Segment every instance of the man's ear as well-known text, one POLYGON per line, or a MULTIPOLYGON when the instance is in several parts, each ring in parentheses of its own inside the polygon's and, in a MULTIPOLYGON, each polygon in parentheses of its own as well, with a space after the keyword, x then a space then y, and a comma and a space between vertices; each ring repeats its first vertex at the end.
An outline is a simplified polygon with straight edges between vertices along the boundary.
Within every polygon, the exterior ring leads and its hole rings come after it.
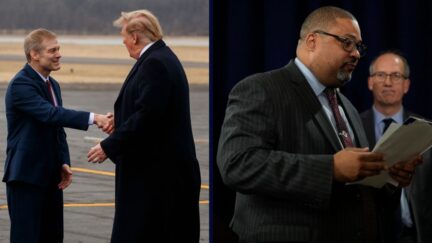
POLYGON ((373 89, 373 81, 371 77, 368 77, 368 88, 371 92, 373 89))
POLYGON ((406 79, 403 83, 403 91, 405 95, 409 90, 410 84, 410 79, 406 79))
POLYGON ((39 52, 38 52, 34 50, 30 50, 30 54, 31 60, 39 60, 40 56, 39 57, 39 52))
POLYGON ((305 43, 308 51, 309 50, 314 50, 316 46, 317 41, 316 34, 314 33, 310 33, 308 34, 307 34, 305 38, 305 43))
POLYGON ((139 35, 138 37, 137 32, 136 34, 135 32, 131 34, 132 38, 134 42, 133 42, 135 45, 139 43, 139 35))

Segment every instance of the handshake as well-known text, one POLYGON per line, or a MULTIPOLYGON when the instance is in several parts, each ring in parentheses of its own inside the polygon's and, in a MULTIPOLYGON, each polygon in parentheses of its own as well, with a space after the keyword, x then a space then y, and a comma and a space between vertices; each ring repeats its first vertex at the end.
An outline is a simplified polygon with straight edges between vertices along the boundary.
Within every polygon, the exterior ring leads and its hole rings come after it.
POLYGON ((94 124, 95 124, 104 132, 108 134, 111 134, 114 130, 114 114, 110 112, 109 111, 106 115, 100 114, 95 114, 94 117, 94 124))
MULTIPOLYGON (((94 124, 95 124, 104 132, 108 134, 110 134, 115 131, 114 130, 114 114, 110 112, 109 112, 105 115, 99 114, 95 114, 94 117, 94 124)), ((90 149, 87 156, 88 160, 88 162, 97 163, 101 163, 107 159, 107 156, 100 145, 100 143, 98 143, 98 144, 90 149)))

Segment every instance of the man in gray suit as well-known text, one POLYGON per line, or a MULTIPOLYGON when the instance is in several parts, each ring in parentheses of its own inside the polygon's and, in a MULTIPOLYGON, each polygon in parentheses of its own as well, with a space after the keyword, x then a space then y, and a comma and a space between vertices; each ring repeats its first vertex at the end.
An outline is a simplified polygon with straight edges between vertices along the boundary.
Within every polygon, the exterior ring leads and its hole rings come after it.
MULTIPOLYGON (((392 122, 401 123, 409 117, 414 114, 403 108, 403 97, 408 92, 410 85, 410 69, 407 60, 397 51, 386 51, 377 56, 371 63, 369 69, 370 75, 368 79, 368 88, 372 91, 374 98, 373 107, 361 114, 361 116, 367 137, 371 148, 373 148, 388 126, 392 122)), ((430 151, 424 154, 424 163, 417 169, 410 185, 402 190, 400 205, 396 211, 383 211, 383 221, 388 221, 385 223, 388 236, 393 238, 393 242, 405 243, 406 242, 417 242, 421 243, 432 242, 432 168, 430 151)))
MULTIPOLYGON (((297 50, 297 57, 283 68, 251 76, 238 83, 230 93, 225 118, 220 137, 217 161, 224 183, 236 190, 236 203, 231 227, 239 236, 241 242, 351 242, 382 242, 378 218, 379 202, 385 202, 388 207, 396 204, 400 196, 400 189, 387 183, 382 189, 349 184, 365 177, 378 174, 385 168, 382 154, 368 152, 366 138, 359 115, 353 106, 337 89, 348 81, 365 49, 362 43, 359 26, 354 16, 345 10, 334 7, 322 7, 311 13, 302 24, 297 50)), ((411 161, 401 168, 401 163, 389 169, 392 177, 402 185, 408 185, 417 161, 411 161)))

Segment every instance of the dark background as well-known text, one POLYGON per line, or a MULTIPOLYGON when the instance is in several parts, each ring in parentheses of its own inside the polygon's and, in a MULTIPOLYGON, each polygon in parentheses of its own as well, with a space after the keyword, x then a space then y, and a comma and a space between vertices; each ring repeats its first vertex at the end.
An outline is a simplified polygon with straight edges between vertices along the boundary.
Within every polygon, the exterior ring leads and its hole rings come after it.
POLYGON ((306 16, 316 8, 328 5, 338 6, 351 12, 357 19, 361 28, 363 41, 368 47, 367 55, 360 60, 359 64, 353 74, 352 80, 341 90, 361 113, 372 105, 372 96, 367 87, 368 67, 371 60, 383 50, 392 49, 398 49, 406 56, 411 68, 411 85, 409 93, 405 96, 404 103, 405 108, 428 118, 432 118, 432 84, 430 77, 432 50, 432 1, 375 0, 355 1, 281 0, 215 0, 210 2, 211 6, 211 61, 212 65, 210 83, 211 87, 211 132, 210 137, 211 145, 211 160, 213 171, 213 190, 212 194, 213 222, 213 243, 226 243, 231 242, 232 238, 228 230, 228 224, 232 216, 234 201, 234 193, 223 185, 216 164, 216 154, 221 125, 224 117, 228 93, 234 85, 242 79, 254 73, 266 71, 284 66, 294 57, 301 25, 306 16))

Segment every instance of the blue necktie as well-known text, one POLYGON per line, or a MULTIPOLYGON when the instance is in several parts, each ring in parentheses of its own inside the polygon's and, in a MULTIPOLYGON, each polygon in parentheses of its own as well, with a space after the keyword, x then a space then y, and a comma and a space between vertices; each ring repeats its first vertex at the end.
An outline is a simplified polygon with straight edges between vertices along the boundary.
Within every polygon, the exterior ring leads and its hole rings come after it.
POLYGON ((382 121, 384 124, 384 128, 382 134, 386 133, 385 132, 389 127, 391 123, 396 122, 391 118, 385 118, 387 119, 383 119, 382 121))

